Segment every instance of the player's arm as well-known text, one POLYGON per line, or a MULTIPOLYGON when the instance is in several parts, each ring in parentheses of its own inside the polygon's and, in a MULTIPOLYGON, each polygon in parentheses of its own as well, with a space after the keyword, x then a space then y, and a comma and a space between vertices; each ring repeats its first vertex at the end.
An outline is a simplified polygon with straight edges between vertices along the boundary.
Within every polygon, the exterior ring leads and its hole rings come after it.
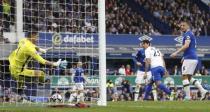
POLYGON ((145 71, 144 78, 146 78, 147 77, 147 73, 150 67, 151 61, 151 51, 148 49, 146 49, 145 52, 145 71))
POLYGON ((133 59, 134 63, 136 63, 136 65, 141 66, 142 66, 142 64, 138 59, 138 52, 137 52, 135 57, 133 59))
POLYGON ((181 52, 185 51, 189 46, 191 41, 189 36, 188 36, 185 41, 185 44, 175 52, 170 55, 172 57, 177 57, 175 56, 181 52))
POLYGON ((36 51, 37 51, 44 54, 49 50, 53 48, 51 47, 47 49, 44 49, 37 46, 35 47, 36 51))
POLYGON ((46 60, 39 55, 36 51, 37 50, 33 50, 35 49, 29 47, 28 52, 27 53, 34 59, 40 63, 46 65, 55 66, 59 66, 61 61, 60 59, 58 62, 51 62, 46 60))
POLYGON ((162 54, 161 55, 161 56, 163 64, 165 71, 165 75, 166 77, 169 76, 168 71, 167 72, 165 61, 162 54))

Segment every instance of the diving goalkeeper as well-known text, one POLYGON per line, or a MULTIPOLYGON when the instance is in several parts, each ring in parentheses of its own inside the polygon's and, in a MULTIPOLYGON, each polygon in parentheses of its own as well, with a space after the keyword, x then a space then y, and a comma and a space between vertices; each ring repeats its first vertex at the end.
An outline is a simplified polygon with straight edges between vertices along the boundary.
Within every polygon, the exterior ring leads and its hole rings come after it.
MULTIPOLYGON (((65 68, 67 66, 67 62, 65 61, 61 61, 61 59, 60 59, 56 62, 51 62, 44 59, 40 56, 40 53, 46 53, 47 51, 47 49, 43 49, 38 47, 35 45, 38 39, 38 33, 36 32, 29 32, 27 38, 22 39, 19 41, 18 48, 16 49, 10 54, 9 59, 9 63, 10 63, 9 67, 12 78, 18 82, 17 84, 18 84, 17 89, 21 89, 24 85, 24 82, 27 80, 32 81, 32 78, 36 78, 42 83, 44 82, 44 78, 45 74, 44 72, 40 70, 35 70, 29 69, 28 70, 27 65, 30 59, 33 59, 37 61, 42 64, 57 67, 61 67, 65 68)), ((18 93, 20 94, 19 91, 18 93)))

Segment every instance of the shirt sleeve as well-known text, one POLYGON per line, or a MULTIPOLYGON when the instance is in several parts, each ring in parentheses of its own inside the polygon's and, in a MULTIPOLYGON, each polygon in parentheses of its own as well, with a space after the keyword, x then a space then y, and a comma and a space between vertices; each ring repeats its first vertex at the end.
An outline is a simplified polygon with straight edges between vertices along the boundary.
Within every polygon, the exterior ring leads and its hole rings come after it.
POLYGON ((31 57, 37 61, 42 64, 45 64, 46 62, 46 60, 41 57, 36 50, 35 47, 30 48, 27 50, 30 52, 28 52, 31 57))
POLYGON ((145 58, 151 58, 151 52, 150 48, 149 48, 145 50, 145 58))

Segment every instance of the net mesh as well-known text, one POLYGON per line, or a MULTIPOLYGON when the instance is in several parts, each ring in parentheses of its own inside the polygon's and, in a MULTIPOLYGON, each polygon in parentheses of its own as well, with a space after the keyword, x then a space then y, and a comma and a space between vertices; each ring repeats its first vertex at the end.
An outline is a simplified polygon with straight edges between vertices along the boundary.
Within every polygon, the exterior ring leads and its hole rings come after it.
POLYGON ((74 72, 77 62, 81 60, 85 76, 87 79, 84 92, 85 96, 85 102, 93 104, 98 101, 99 93, 99 82, 98 73, 99 75, 98 66, 98 0, 22 0, 23 21, 18 23, 23 23, 23 37, 16 37, 17 30, 16 26, 17 18, 16 5, 18 5, 15 0, 3 0, 1 3, 1 7, 0 11, 1 15, 0 28, 1 32, 0 39, 1 53, 0 88, 0 103, 4 106, 8 106, 8 104, 17 105, 24 103, 29 104, 42 104, 40 105, 59 103, 68 103, 69 98, 72 93, 72 88, 74 84, 72 80, 72 75, 74 72), (40 48, 47 49, 49 50, 44 54, 40 54, 44 59, 55 62, 59 59, 66 60, 68 63, 66 68, 53 67, 41 64, 32 58, 27 65, 28 69, 40 71, 44 72, 45 76, 44 82, 40 82, 37 77, 33 78, 29 77, 23 77, 24 83, 20 90, 18 89, 18 82, 10 74, 8 56, 13 50, 17 48, 18 42, 29 34, 29 32, 38 32, 39 38, 36 45, 40 48))

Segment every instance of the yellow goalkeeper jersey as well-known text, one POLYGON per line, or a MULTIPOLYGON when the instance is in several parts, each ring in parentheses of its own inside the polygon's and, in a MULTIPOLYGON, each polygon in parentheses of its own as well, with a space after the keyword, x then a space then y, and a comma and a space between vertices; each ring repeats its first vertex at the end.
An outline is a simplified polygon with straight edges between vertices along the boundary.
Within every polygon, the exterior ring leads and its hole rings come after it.
POLYGON ((9 57, 10 67, 11 70, 16 72, 17 73, 22 72, 27 65, 30 59, 32 58, 36 60, 40 63, 45 64, 46 60, 41 57, 38 53, 36 49, 36 45, 35 45, 30 41, 26 38, 19 40, 18 48, 11 53, 9 57))

